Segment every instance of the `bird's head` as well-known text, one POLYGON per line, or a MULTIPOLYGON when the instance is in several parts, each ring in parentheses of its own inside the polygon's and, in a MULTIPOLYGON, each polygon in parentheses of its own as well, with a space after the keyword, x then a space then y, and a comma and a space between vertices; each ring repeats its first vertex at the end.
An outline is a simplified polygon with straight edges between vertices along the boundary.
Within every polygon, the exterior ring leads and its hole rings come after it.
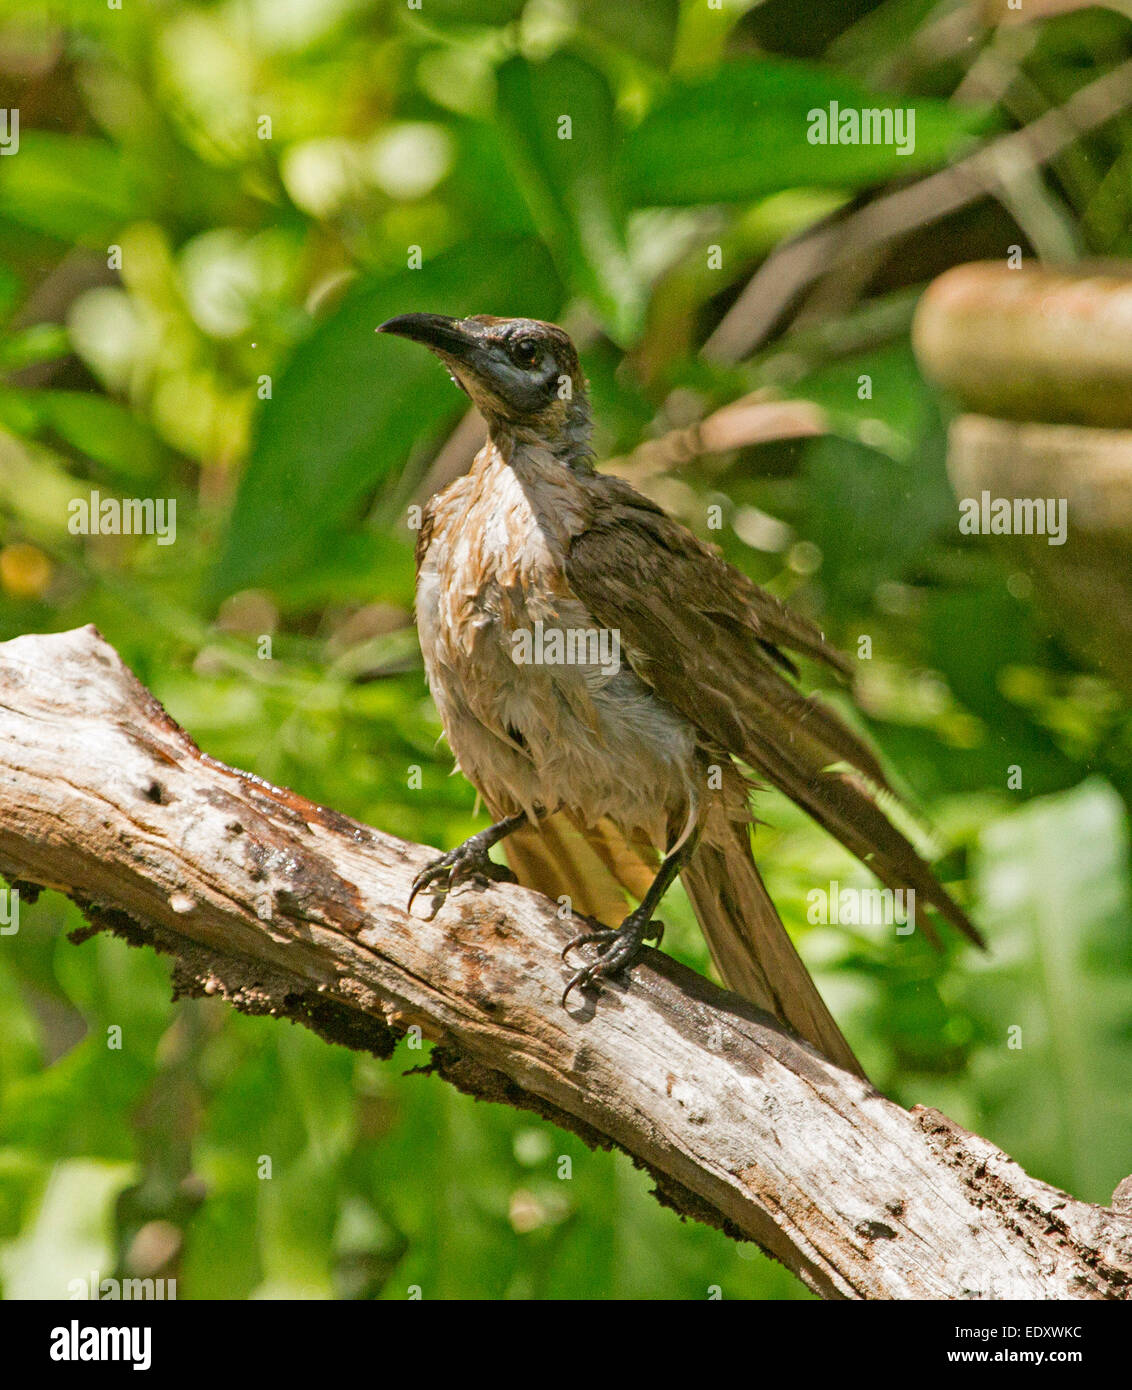
POLYGON ((386 321, 376 331, 401 336, 424 344, 443 361, 454 381, 468 394, 487 422, 494 439, 525 439, 547 444, 557 452, 580 458, 587 454, 590 417, 585 381, 574 346, 565 332, 554 324, 526 318, 502 318, 480 315, 459 319, 434 314, 410 313, 386 321))

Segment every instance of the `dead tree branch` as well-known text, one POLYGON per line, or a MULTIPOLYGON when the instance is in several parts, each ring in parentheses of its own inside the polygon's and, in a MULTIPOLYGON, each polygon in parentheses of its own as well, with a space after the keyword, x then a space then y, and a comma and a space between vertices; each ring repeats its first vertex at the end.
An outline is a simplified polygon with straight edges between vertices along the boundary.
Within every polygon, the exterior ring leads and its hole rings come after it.
POLYGON ((558 955, 569 929, 544 897, 511 885, 455 893, 431 922, 405 914, 409 881, 431 853, 207 758, 164 712, 92 627, 58 635, 21 637, 0 646, 0 870, 13 882, 59 889, 82 906, 92 925, 171 954, 179 994, 218 994, 242 1010, 296 1019, 337 1043, 385 1056, 411 1024, 437 1043, 433 1069, 472 1095, 534 1110, 599 1145, 621 1147, 654 1175, 661 1201, 759 1243, 824 1296, 856 1298, 1124 1298, 1132 1285, 1132 1217, 1081 1202, 1031 1178, 992 1145, 930 1110, 903 1111, 860 1080, 837 1070, 743 1002, 654 951, 633 973, 631 988, 611 987, 568 1014, 559 1005, 565 972, 558 955))

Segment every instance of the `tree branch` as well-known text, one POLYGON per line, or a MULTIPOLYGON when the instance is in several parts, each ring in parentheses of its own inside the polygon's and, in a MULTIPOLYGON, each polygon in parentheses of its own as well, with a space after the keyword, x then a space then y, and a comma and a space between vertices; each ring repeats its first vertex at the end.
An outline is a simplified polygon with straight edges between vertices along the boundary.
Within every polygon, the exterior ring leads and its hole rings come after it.
POLYGON ((989 195, 1001 197, 1021 177, 1046 164, 1083 135, 1101 127, 1128 109, 1132 96, 1132 63, 1131 59, 1075 92, 1063 105, 1049 109, 1029 125, 989 141, 958 162, 917 181, 883 194, 847 216, 837 216, 777 248, 760 266, 702 348, 706 360, 727 365, 749 356, 770 334, 779 317, 809 283, 822 276, 837 276, 856 260, 989 195))
POLYGON ((219 994, 244 1011, 294 1018, 339 1044, 385 1056, 412 1024, 437 1043, 432 1069, 475 1096, 535 1110, 596 1144, 621 1147, 654 1175, 662 1202, 762 1245, 823 1296, 858 1298, 1124 1298, 1132 1285, 1132 1217, 1075 1200, 1028 1176, 996 1148, 930 1110, 905 1111, 781 1031, 767 1016, 654 951, 634 970, 630 987, 607 987, 568 1014, 558 1005, 566 972, 558 956, 569 929, 545 898, 510 884, 456 891, 431 922, 405 914, 409 881, 430 853, 210 759, 177 727, 92 627, 58 635, 21 637, 0 646, 0 871, 21 886, 48 885, 80 903, 92 925, 172 954, 178 994, 219 994))

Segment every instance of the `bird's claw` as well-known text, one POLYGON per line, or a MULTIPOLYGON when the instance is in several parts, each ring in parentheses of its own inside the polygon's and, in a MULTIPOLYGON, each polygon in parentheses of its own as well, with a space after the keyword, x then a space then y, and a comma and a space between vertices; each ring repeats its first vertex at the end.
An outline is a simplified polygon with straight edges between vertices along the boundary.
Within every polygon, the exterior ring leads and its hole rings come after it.
MULTIPOLYGON (((594 931, 581 933, 572 938, 562 950, 561 957, 564 961, 573 950, 585 945, 592 944, 608 945, 630 924, 626 922, 620 929, 604 928, 594 931)), ((657 946, 661 944, 665 928, 663 922, 655 920, 648 924, 648 928, 641 937, 642 941, 654 941, 657 946)))
POLYGON ((478 879, 482 881, 517 882, 517 878, 510 869, 492 860, 486 851, 466 842, 429 863, 414 878, 406 910, 410 912, 416 897, 425 889, 436 885, 435 893, 444 897, 459 883, 469 879, 478 879))
POLYGON ((561 1001, 562 1007, 566 1006, 569 996, 575 988, 584 988, 628 968, 635 962, 645 941, 652 940, 659 944, 663 937, 664 923, 659 921, 641 920, 631 913, 619 929, 605 928, 577 935, 567 944, 562 953, 563 960, 573 950, 586 944, 594 944, 602 947, 595 960, 582 967, 572 975, 565 988, 561 1001))

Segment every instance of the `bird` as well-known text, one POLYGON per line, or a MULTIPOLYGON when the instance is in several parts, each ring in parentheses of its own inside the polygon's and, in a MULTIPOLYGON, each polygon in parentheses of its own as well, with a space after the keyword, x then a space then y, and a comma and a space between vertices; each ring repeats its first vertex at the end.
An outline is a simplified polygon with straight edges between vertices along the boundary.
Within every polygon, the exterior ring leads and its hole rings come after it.
POLYGON ((465 880, 516 880, 565 901, 587 923, 562 952, 585 961, 568 978, 562 1000, 625 973, 664 931, 656 910, 678 875, 686 888, 719 975, 728 987, 773 1016, 835 1064, 863 1077, 864 1071, 798 955, 757 869, 752 846, 752 790, 768 784, 781 790, 860 859, 889 889, 915 890, 915 922, 936 942, 924 904, 979 946, 982 936, 885 810, 899 801, 875 753, 824 700, 799 688, 798 656, 851 680, 851 665, 815 625, 759 586, 628 482, 595 466, 588 387, 576 349, 563 328, 534 318, 411 313, 388 319, 376 331, 420 343, 434 354, 486 421, 487 439, 468 470, 423 507, 416 542, 416 620, 427 681, 457 765, 491 814, 493 823, 431 862, 414 878, 408 906, 427 888, 437 901, 465 880), (489 851, 502 841, 511 868, 492 860, 489 851))

